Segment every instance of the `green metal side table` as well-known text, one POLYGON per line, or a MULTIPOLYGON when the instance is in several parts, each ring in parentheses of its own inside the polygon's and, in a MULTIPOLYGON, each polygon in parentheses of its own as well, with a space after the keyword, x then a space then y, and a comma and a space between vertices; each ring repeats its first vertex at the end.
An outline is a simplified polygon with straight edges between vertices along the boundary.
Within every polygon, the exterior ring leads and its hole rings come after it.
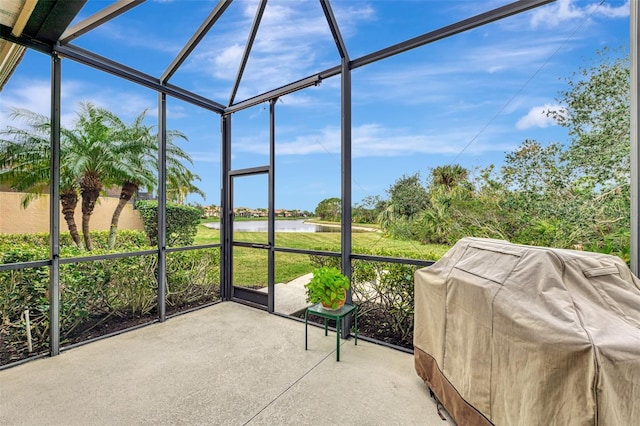
POLYGON ((357 311, 357 306, 353 305, 347 305, 347 304, 336 310, 330 310, 322 307, 320 303, 307 307, 305 314, 305 350, 308 350, 308 338, 307 333, 308 315, 311 314, 324 318, 325 337, 328 335, 327 319, 332 319, 336 321, 337 344, 336 355, 336 360, 340 362, 340 352, 341 320, 354 311, 355 346, 357 343, 358 334, 357 311))

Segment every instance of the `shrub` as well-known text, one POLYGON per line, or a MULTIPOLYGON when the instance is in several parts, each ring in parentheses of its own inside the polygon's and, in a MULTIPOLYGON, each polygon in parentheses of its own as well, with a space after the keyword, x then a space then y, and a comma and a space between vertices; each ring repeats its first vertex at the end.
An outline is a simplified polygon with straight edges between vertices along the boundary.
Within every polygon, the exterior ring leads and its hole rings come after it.
MULTIPOLYGON (((65 264, 60 265, 60 317, 61 339, 63 344, 86 336, 95 327, 115 317, 129 317, 149 314, 156 308, 157 276, 157 258, 154 254, 65 264)), ((34 352, 46 351, 49 331, 49 267, 37 267, 12 270, 0 272, 0 365, 27 356, 25 309, 29 309, 34 352)), ((219 248, 192 251, 183 251, 167 254, 167 302, 169 306, 179 307, 216 299, 219 295, 219 248)), ((0 235, 0 263, 7 264, 49 259, 48 235, 43 234, 0 235)), ((119 231, 118 245, 127 251, 133 251, 148 247, 144 233, 137 231, 119 231)), ((61 257, 66 258, 80 256, 87 253, 72 244, 69 238, 69 246, 61 246, 61 257)), ((107 240, 108 232, 99 232, 96 247, 107 240)), ((95 248, 90 255, 100 255, 115 252, 100 248, 95 248)))
POLYGON ((340 269, 341 267, 341 257, 328 256, 316 255, 309 255, 310 262, 313 266, 318 268, 327 267, 332 267, 340 269))
POLYGON ((167 305, 172 306, 183 306, 201 302, 212 301, 219 297, 220 252, 219 248, 190 251, 181 251, 167 254, 167 305))
MULTIPOLYGON (((411 346, 413 338, 414 296, 414 273, 420 266, 388 262, 383 262, 363 260, 352 260, 351 292, 354 303, 358 305, 359 316, 366 316, 374 312, 382 318, 381 328, 388 328, 401 340, 408 346, 411 346)), ((318 256, 311 255, 310 259, 313 267, 330 266, 340 265, 340 258, 336 257, 318 256)), ((380 256, 402 256, 398 253, 393 253, 383 250, 377 250, 354 248, 354 252, 380 256)), ((432 259, 439 258, 434 253, 432 259)))
MULTIPOLYGON (((29 234, 0 234, 0 254, 14 246, 21 245, 32 247, 37 247, 46 249, 44 256, 34 260, 41 260, 46 259, 50 256, 48 250, 50 242, 48 233, 33 233, 29 234)), ((118 232, 118 242, 114 250, 136 251, 136 249, 149 247, 145 232, 134 230, 122 230, 118 232)), ((68 249, 68 253, 83 253, 82 249, 77 248, 73 242, 68 232, 60 234, 60 246, 62 250, 68 249)), ((107 243, 109 231, 93 231, 91 236, 94 246, 99 249, 107 249, 107 243)), ((0 263, 11 263, 6 261, 0 263)))
MULTIPOLYGON (((166 240, 168 246, 185 246, 192 245, 197 231, 197 226, 200 222, 201 211, 194 207, 179 205, 167 204, 166 209, 166 240)), ((158 203, 154 200, 141 200, 136 203, 136 207, 139 211, 143 221, 145 231, 152 245, 157 245, 157 230, 158 215, 157 217, 158 203)))
MULTIPOLYGON (((48 287, 49 275, 47 267, 39 267, 35 268, 27 268, 0 272, 0 362, 4 363, 20 357, 19 354, 27 352, 26 321, 24 314, 25 309, 29 309, 33 349, 37 353, 44 350, 48 339, 49 317, 48 287)), ((10 248, 4 248, 0 254, 0 262, 5 263, 17 263, 46 258, 49 254, 40 247, 35 247, 24 244, 17 244, 10 248)))
POLYGON ((134 315, 139 316, 149 314, 157 304, 157 256, 152 255, 103 260, 105 272, 108 276, 107 295, 107 305, 109 312, 122 317, 134 315))

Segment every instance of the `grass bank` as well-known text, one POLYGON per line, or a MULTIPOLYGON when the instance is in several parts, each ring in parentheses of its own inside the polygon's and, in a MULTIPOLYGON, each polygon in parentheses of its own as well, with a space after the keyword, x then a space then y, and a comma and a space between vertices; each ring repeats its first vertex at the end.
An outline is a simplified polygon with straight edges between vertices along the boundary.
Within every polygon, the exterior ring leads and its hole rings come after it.
MULTIPOLYGON (((449 246, 439 245, 424 245, 414 241, 396 240, 385 236, 381 233, 363 232, 352 234, 352 244, 354 253, 367 253, 374 251, 387 256, 427 260, 437 260, 448 250, 449 246)), ((234 247, 234 284, 255 287, 261 287, 267 285, 267 250, 234 247)), ((340 233, 293 233, 283 232, 276 233, 275 240, 276 247, 280 247, 313 250, 340 251, 341 243, 340 233)), ((285 253, 276 253, 275 262, 275 282, 287 282, 312 270, 312 266, 308 255, 285 253)), ((200 225, 194 243, 195 245, 220 243, 220 231, 200 225)), ((236 241, 259 243, 263 244, 267 242, 267 233, 247 232, 238 232, 233 235, 236 241)))

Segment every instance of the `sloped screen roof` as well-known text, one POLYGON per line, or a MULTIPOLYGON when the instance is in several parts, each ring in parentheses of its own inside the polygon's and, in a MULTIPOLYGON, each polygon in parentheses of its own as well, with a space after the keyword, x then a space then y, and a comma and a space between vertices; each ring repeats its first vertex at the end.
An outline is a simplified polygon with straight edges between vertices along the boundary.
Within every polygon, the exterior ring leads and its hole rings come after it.
MULTIPOLYGON (((401 21, 372 19, 371 29, 373 34, 367 41, 368 49, 360 52, 356 46, 352 52, 343 39, 353 21, 369 19, 366 4, 322 1, 299 2, 285 10, 279 2, 249 2, 222 0, 213 5, 207 2, 191 2, 187 9, 184 2, 146 2, 138 0, 122 0, 106 6, 104 2, 65 2, 11 0, 3 3, 4 16, 13 16, 30 5, 34 7, 22 34, 11 33, 12 23, 6 20, 0 23, 2 38, 45 51, 56 50, 59 54, 129 79, 218 112, 228 108, 236 110, 261 102, 268 98, 319 83, 323 79, 339 74, 341 58, 349 59, 353 69, 439 39, 551 2, 551 0, 528 0, 511 3, 499 2, 497 7, 489 11, 479 9, 476 15, 452 24, 450 18, 426 13, 429 3, 402 6, 421 10, 407 10, 406 19, 424 19, 426 32, 421 34, 409 34, 401 21), (189 58, 192 54, 211 57, 211 88, 196 87, 189 77, 189 58), (128 24, 136 40, 125 49, 107 49, 124 36, 117 29, 128 24), (214 57, 232 56, 234 60, 217 65, 214 57), (295 32, 313 35, 312 42, 295 36, 295 32), (149 49, 150 44, 166 46, 166 49, 149 49), (172 17, 160 22, 149 17, 172 17), (104 56, 106 51, 111 52, 111 57, 104 56), (230 27, 233 40, 229 41, 230 27)), ((5 65, 12 70, 15 64, 5 65)))

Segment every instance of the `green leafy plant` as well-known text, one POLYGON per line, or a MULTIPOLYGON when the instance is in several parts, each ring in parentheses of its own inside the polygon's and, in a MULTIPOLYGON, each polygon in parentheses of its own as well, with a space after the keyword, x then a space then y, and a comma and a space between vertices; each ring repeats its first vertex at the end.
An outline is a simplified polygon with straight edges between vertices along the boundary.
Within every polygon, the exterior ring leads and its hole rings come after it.
MULTIPOLYGON (((390 262, 354 259, 351 263, 351 278, 350 287, 354 304, 358 306, 358 320, 361 325, 365 324, 369 321, 374 322, 378 328, 378 334, 372 334, 368 336, 385 341, 390 334, 396 338, 391 342, 411 349, 413 340, 414 298, 414 274, 421 266, 390 262)), ((358 253, 384 257, 416 257, 412 252, 407 252, 377 248, 354 247, 354 252, 358 253)), ((329 265, 337 265, 341 262, 339 257, 318 256, 310 256, 310 263, 315 267, 325 267, 329 265)), ((422 258, 433 260, 439 259, 443 253, 429 250, 421 254, 422 258)), ((317 250, 326 250, 326 248, 316 247, 317 250)))
MULTIPOLYGON (((168 246, 188 246, 193 244, 194 237, 197 233, 197 226, 199 225, 201 213, 199 209, 194 207, 181 205, 167 204, 166 209, 166 237, 168 246)), ((157 245, 157 224, 158 202, 155 200, 141 200, 136 203, 136 207, 141 215, 143 222, 145 231, 152 245, 157 245)))
MULTIPOLYGON (((152 313, 157 303, 157 258, 153 255, 137 255, 117 258, 66 263, 60 265, 60 308, 59 315, 61 343, 66 345, 101 334, 100 327, 109 323, 118 324, 119 318, 141 317, 152 313)), ((49 328, 49 267, 25 267, 0 272, 0 366, 8 363, 47 351, 49 328), (33 351, 28 353, 25 313, 28 308, 33 351)), ((219 248, 170 253, 167 257, 166 295, 168 304, 174 311, 213 301, 219 297, 219 248)), ((23 263, 43 260, 49 257, 48 234, 2 234, 0 238, 0 264, 23 263)), ((119 230, 116 246, 117 250, 133 252, 149 248, 145 232, 119 230)), ((109 231, 92 232, 93 252, 97 256, 116 252, 107 248, 109 231)), ((61 234, 61 257, 69 259, 87 253, 74 244, 69 234, 61 234)))
POLYGON ((332 267, 322 267, 313 270, 313 277, 311 281, 305 285, 307 292, 307 302, 314 303, 322 303, 326 308, 337 309, 346 298, 346 292, 350 287, 349 278, 342 274, 339 269, 332 267))

